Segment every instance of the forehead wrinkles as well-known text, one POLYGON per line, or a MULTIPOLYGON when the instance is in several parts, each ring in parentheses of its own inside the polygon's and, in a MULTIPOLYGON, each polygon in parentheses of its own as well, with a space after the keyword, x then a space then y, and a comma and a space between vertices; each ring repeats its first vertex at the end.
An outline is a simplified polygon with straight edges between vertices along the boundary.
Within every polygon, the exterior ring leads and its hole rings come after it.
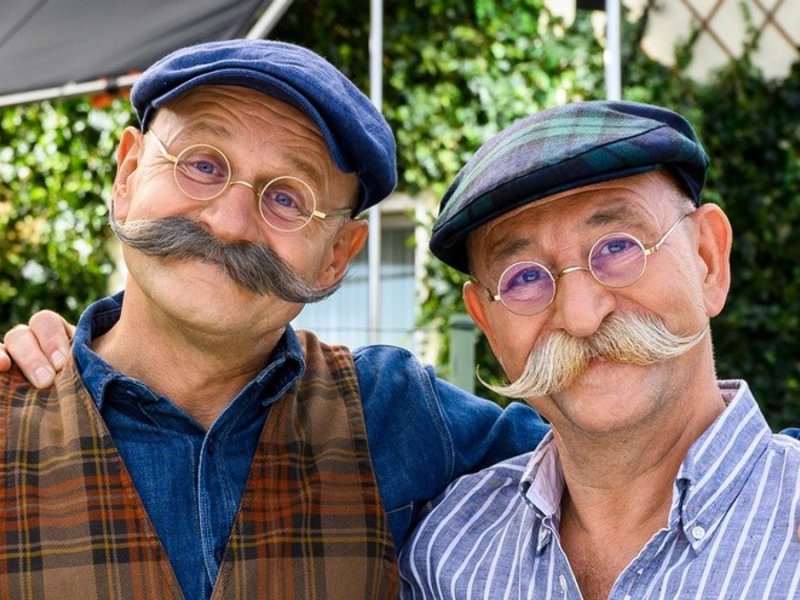
POLYGON ((542 248, 546 241, 562 250, 584 243, 593 243, 596 236, 609 233, 608 228, 618 231, 645 227, 654 224, 653 215, 646 205, 636 201, 639 193, 623 188, 609 188, 603 190, 582 192, 553 204, 531 207, 527 210, 515 212, 503 219, 486 224, 468 239, 468 249, 475 262, 483 262, 490 271, 503 268, 518 260, 544 260, 549 257, 542 248))
POLYGON ((226 154, 238 154, 236 162, 240 162, 244 156, 256 156, 272 165, 271 170, 276 170, 283 174, 300 176, 318 185, 328 183, 332 169, 339 171, 328 150, 321 132, 309 117, 291 105, 250 89, 233 86, 208 86, 191 91, 157 112, 156 121, 172 112, 176 120, 176 138, 181 144, 204 143, 222 146, 226 154))

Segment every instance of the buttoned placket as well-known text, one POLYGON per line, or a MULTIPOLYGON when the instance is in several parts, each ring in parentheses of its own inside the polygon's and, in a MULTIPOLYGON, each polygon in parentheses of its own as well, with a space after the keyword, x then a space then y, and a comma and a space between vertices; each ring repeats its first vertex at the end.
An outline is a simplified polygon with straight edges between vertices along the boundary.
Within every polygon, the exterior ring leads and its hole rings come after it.
MULTIPOLYGON (((196 533, 204 569, 203 584, 199 589, 183 589, 188 600, 199 600, 209 596, 216 580, 253 456, 249 448, 254 450, 268 412, 268 406, 283 394, 299 375, 300 368, 279 368, 285 361, 279 360, 243 389, 207 430, 166 398, 158 396, 138 381, 116 375, 108 387, 109 399, 102 404, 112 432, 120 425, 126 429, 144 427, 152 430, 153 439, 170 448, 169 457, 171 468, 179 468, 190 474, 191 499, 184 503, 183 515, 196 521, 196 533), (134 413, 124 416, 124 404, 137 406, 138 418, 134 413), (267 385, 274 391, 268 398, 261 397, 258 391, 267 385), (112 398, 128 398, 121 404, 112 398)), ((127 433, 119 437, 117 444, 132 474, 149 515, 152 510, 173 515, 173 499, 158 493, 143 493, 140 476, 137 482, 139 449, 126 450, 130 441, 127 433)), ((183 587, 200 583, 187 583, 187 575, 194 572, 199 578, 200 570, 190 568, 178 554, 185 554, 189 541, 176 545, 174 539, 161 539, 183 587)), ((157 527, 160 522, 163 530, 165 515, 151 515, 151 519, 157 527)))

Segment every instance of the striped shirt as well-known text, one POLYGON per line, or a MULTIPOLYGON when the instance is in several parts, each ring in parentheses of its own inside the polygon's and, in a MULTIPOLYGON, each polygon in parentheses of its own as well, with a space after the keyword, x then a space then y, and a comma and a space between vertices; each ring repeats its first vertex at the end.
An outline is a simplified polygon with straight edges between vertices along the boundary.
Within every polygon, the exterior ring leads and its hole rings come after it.
MULTIPOLYGON (((617 578, 608 597, 612 599, 783 599, 800 597, 800 522, 800 443, 787 436, 772 434, 745 382, 722 380, 719 384, 728 407, 691 447, 675 479, 667 527, 657 532, 617 578)), ((565 482, 552 434, 548 434, 533 453, 522 455, 455 481, 435 503, 404 549, 400 559, 404 599, 457 598, 483 598, 578 599, 582 597, 559 539, 560 502, 565 482)))

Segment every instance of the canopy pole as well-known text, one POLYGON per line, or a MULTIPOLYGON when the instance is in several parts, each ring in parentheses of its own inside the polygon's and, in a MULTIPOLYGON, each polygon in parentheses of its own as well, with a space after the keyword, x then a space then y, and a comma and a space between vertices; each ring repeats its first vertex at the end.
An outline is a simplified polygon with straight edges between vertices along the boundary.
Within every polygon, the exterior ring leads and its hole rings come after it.
POLYGON ((620 0, 605 0, 606 24, 606 49, 604 55, 606 95, 607 99, 616 101, 621 99, 620 32, 620 0))
MULTIPOLYGON (((379 343, 381 322, 380 311, 381 304, 380 291, 381 239, 381 224, 380 203, 369 210, 368 220, 370 233, 368 239, 368 343, 373 344, 379 343)), ((382 0, 371 0, 371 11, 369 45, 370 65, 370 98, 375 107, 381 112, 382 106, 382 89, 383 5, 382 0)))
POLYGON ((273 0, 268 7, 246 35, 246 39, 263 39, 269 34, 282 17, 294 0, 273 0))

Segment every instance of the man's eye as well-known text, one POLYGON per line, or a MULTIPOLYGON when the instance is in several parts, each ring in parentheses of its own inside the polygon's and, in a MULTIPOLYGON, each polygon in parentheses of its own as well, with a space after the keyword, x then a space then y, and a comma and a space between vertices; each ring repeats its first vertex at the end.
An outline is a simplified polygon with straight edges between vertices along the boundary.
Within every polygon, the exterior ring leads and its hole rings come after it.
POLYGON ((178 169, 181 175, 202 182, 217 182, 227 180, 228 174, 227 164, 223 160, 211 155, 205 155, 199 154, 182 158, 178 165, 178 169))
POLYGON ((505 273, 501 281, 501 291, 509 291, 534 286, 545 280, 549 280, 543 267, 536 264, 520 265, 519 267, 510 269, 505 273))
POLYGON ((630 238, 613 238, 605 241, 599 248, 599 254, 614 254, 626 251, 627 250, 636 245, 630 238))

